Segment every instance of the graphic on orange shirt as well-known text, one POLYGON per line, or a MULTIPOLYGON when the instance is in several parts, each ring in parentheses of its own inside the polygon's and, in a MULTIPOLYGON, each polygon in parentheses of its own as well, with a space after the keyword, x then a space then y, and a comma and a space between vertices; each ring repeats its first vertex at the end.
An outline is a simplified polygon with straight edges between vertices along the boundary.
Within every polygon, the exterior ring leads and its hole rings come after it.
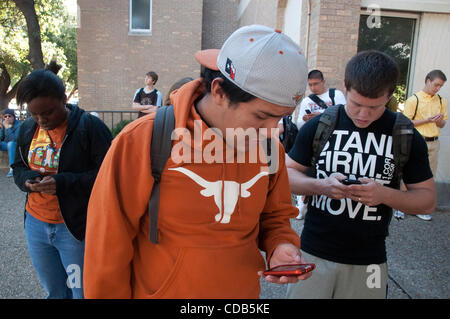
POLYGON ((61 148, 51 139, 49 134, 45 130, 39 129, 37 136, 33 138, 28 155, 28 162, 32 170, 38 170, 41 174, 48 175, 56 173, 58 169, 59 163, 60 152, 61 148))

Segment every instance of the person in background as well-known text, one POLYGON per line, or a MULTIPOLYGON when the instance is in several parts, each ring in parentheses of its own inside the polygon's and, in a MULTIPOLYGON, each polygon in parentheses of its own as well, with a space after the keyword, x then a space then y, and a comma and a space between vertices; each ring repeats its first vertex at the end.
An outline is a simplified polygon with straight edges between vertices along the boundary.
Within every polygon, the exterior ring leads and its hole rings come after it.
POLYGON ((8 152, 10 170, 7 174, 7 177, 13 177, 13 170, 11 167, 14 161, 15 155, 17 137, 19 132, 19 129, 21 125, 20 121, 16 119, 15 115, 14 110, 10 109, 5 109, 3 113, 3 117, 0 121, 0 151, 8 152))
POLYGON ((346 101, 344 94, 341 91, 334 88, 327 89, 325 80, 323 74, 320 70, 311 70, 308 75, 308 84, 311 94, 307 97, 303 99, 300 105, 299 113, 297 121, 297 126, 299 130, 303 124, 312 118, 322 113, 327 108, 331 106, 340 104, 345 105, 346 101))
MULTIPOLYGON (((300 129, 306 122, 320 114, 326 109, 331 106, 340 104, 345 105, 346 101, 344 94, 341 91, 334 88, 327 89, 326 85, 326 81, 323 74, 320 70, 311 70, 308 75, 308 84, 311 94, 302 100, 300 106, 297 121, 297 128, 300 129)), ((299 213, 296 219, 303 219, 307 212, 307 204, 304 196, 296 196, 297 208, 299 209, 299 213)))
POLYGON ((189 77, 184 77, 173 83, 168 92, 164 101, 163 105, 166 106, 170 105, 172 104, 170 98, 171 93, 176 90, 183 86, 185 84, 189 82, 194 80, 193 78, 189 77))
POLYGON ((145 75, 145 87, 138 89, 135 94, 133 99, 132 108, 139 111, 138 117, 144 116, 148 114, 156 112, 157 108, 162 106, 162 96, 161 92, 157 90, 154 86, 158 80, 158 76, 155 72, 151 71, 145 75))
POLYGON ((61 79, 50 70, 36 70, 25 78, 18 88, 16 99, 19 106, 26 105, 31 117, 22 124, 19 132, 13 170, 15 184, 27 194, 25 210, 25 234, 32 263, 43 286, 47 293, 47 298, 83 298, 83 289, 82 284, 84 257, 84 242, 88 203, 91 191, 99 169, 112 140, 111 132, 101 120, 74 105, 66 104, 65 88, 61 79))
MULTIPOLYGON (((440 147, 440 142, 438 138, 440 134, 440 130, 446 125, 446 120, 448 119, 447 100, 439 95, 438 93, 447 80, 446 75, 440 70, 433 70, 426 75, 425 80, 425 85, 423 89, 407 99, 404 108, 404 115, 411 119, 415 127, 424 138, 427 144, 430 166, 434 177, 436 176, 438 163, 438 155, 440 147)), ((430 221, 432 218, 430 214, 416 214, 417 217, 425 221, 430 221)), ((400 219, 404 218, 404 213, 400 211, 396 211, 395 217, 400 219)))

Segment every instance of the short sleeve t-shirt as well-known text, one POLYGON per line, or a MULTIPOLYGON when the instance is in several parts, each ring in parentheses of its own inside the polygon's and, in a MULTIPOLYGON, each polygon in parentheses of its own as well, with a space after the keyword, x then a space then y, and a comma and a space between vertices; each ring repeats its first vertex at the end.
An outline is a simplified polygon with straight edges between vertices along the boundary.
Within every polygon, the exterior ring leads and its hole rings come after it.
MULTIPOLYGON (((28 154, 28 163, 31 170, 39 171, 42 176, 46 176, 56 174, 58 170, 61 148, 67 127, 67 120, 63 124, 53 130, 44 130, 38 127, 33 137, 28 154)), ((59 204, 56 196, 48 194, 36 192, 29 193, 26 210, 34 217, 44 222, 55 224, 63 223, 63 219, 59 208, 59 204)))
MULTIPOLYGON (((145 88, 142 88, 137 90, 134 96, 133 101, 133 102, 138 103, 141 105, 155 105, 159 107, 163 106, 162 105, 162 96, 161 92, 155 89, 154 89, 149 92, 146 91, 145 88)), ((144 113, 140 111, 139 111, 139 117, 145 116, 148 113, 144 113)))
MULTIPOLYGON (((322 113, 325 109, 316 104, 313 100, 308 97, 304 98, 300 105, 299 113, 296 125, 299 129, 304 124, 303 117, 308 112, 315 113, 317 112, 322 113)), ((334 99, 335 103, 334 105, 340 105, 338 104, 346 105, 346 99, 343 93, 339 90, 335 90, 335 95, 334 99)), ((329 89, 328 91, 316 97, 320 98, 329 107, 333 105, 333 103, 329 95, 329 89)))
MULTIPOLYGON (((301 245, 303 250, 318 257, 339 263, 361 265, 386 263, 385 237, 387 233, 391 216, 391 208, 382 204, 375 207, 370 207, 347 198, 340 200, 331 199, 324 195, 313 195, 309 203, 303 230, 301 236, 301 245)), ((321 179, 327 178, 333 173, 338 172, 348 177, 352 175, 359 179, 363 177, 371 178, 388 187, 394 187, 394 170, 392 129, 395 121, 395 114, 388 110, 376 121, 366 128, 359 128, 354 125, 342 106, 339 111, 339 118, 333 133, 317 160, 316 178, 321 179)), ((429 166, 426 142, 415 129, 409 161, 405 166, 403 172, 403 179, 406 184, 420 183, 433 177, 429 166)), ((312 143, 320 115, 305 123, 298 133, 294 147, 289 153, 289 157, 304 166, 311 166, 312 148, 312 143)))

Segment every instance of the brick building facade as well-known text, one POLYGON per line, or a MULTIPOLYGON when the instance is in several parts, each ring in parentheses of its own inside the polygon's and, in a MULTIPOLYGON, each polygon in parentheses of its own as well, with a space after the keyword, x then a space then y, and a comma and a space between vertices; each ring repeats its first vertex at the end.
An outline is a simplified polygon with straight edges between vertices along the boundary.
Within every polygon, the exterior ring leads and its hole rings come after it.
POLYGON ((169 1, 151 0, 151 32, 143 33, 130 31, 130 13, 132 0, 78 0, 79 12, 78 45, 78 63, 79 105, 88 110, 123 110, 131 108, 132 99, 136 90, 144 85, 144 76, 149 71, 154 71, 160 76, 156 88, 160 90, 164 97, 172 83, 183 77, 189 76, 195 78, 199 76, 199 66, 193 57, 195 52, 203 48, 220 48, 224 40, 237 28, 236 13, 238 0, 217 1, 213 0, 169 1))
MULTIPOLYGON (((143 86, 144 74, 150 70, 157 72, 160 78, 156 86, 165 96, 171 84, 179 78, 189 76, 198 77, 200 67, 193 57, 197 50, 209 48, 220 48, 226 38, 238 27, 251 24, 261 24, 282 30, 301 46, 307 58, 309 69, 319 69, 323 71, 329 87, 335 87, 342 90, 346 63, 358 50, 362 38, 360 34, 371 17, 382 18, 400 26, 406 21, 410 28, 397 35, 411 34, 409 43, 399 43, 406 48, 407 63, 404 72, 404 96, 408 97, 422 88, 425 76, 431 69, 440 69, 450 76, 450 61, 447 56, 450 46, 450 34, 445 31, 450 29, 450 2, 442 0, 377 0, 375 4, 372 0, 193 0, 187 1, 165 0, 151 0, 151 32, 144 34, 130 33, 130 16, 132 0, 78 0, 80 26, 78 33, 79 102, 84 109, 115 110, 131 109, 131 100, 136 89, 143 86)), ((441 148, 436 179, 441 185, 441 198, 447 198, 446 205, 450 206, 450 160, 450 123, 441 132, 441 148)), ((382 38, 395 31, 386 24, 378 30, 382 38)), ((446 83, 440 93, 443 97, 450 98, 450 84, 446 83)), ((397 36, 392 36, 394 50, 397 36)), ((139 0, 140 4, 150 0, 139 0)))

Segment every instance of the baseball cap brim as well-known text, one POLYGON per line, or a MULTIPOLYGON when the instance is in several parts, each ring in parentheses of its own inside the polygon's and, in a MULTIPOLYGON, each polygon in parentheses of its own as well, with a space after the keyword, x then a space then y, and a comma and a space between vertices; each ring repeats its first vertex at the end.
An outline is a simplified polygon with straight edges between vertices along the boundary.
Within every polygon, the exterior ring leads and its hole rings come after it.
POLYGON ((197 62, 209 69, 217 71, 219 71, 219 69, 217 65, 217 60, 220 50, 218 49, 209 49, 205 50, 197 51, 194 56, 197 62))

